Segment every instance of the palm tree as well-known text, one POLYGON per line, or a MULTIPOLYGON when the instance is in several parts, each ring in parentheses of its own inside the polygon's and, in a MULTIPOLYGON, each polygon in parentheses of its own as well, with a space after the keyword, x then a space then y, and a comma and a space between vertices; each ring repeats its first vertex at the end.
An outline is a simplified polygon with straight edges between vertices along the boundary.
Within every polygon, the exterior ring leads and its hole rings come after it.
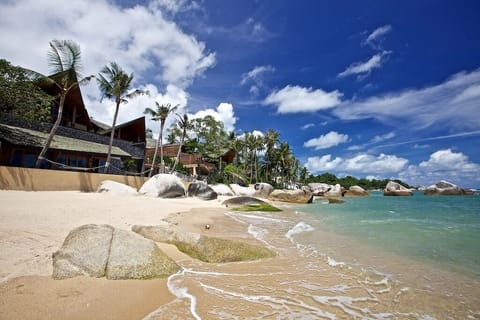
POLYGON ((74 42, 70 40, 53 40, 49 43, 50 49, 48 53, 48 61, 55 76, 47 77, 37 74, 34 76, 47 85, 53 85, 57 87, 59 91, 59 96, 58 111, 56 120, 50 131, 48 138, 39 155, 36 161, 35 167, 39 168, 58 128, 61 123, 65 99, 69 91, 76 86, 83 84, 90 80, 95 76, 89 76, 78 81, 78 72, 81 67, 81 56, 80 47, 74 42))
POLYGON ((266 150, 265 157, 266 166, 265 175, 266 180, 268 183, 268 175, 270 169, 271 171, 270 165, 272 164, 273 160, 273 152, 276 144, 278 143, 279 139, 279 133, 273 129, 268 129, 265 136, 265 146, 266 150))
POLYGON ((152 116, 152 121, 160 121, 160 130, 152 162, 152 169, 149 173, 149 177, 151 177, 154 170, 153 169, 154 168, 157 154, 159 145, 160 145, 160 156, 161 160, 160 169, 160 173, 165 173, 165 166, 163 156, 163 144, 162 140, 163 138, 163 131, 166 119, 170 113, 175 112, 179 105, 172 107, 171 104, 161 105, 157 102, 155 102, 157 108, 154 110, 150 108, 146 108, 144 111, 144 114, 148 114, 152 116))
POLYGON ((128 103, 128 99, 129 99, 147 92, 137 89, 129 93, 130 88, 133 80, 133 74, 128 75, 116 62, 110 62, 110 64, 102 68, 98 76, 97 83, 98 81, 99 88, 102 93, 102 99, 105 98, 111 99, 115 101, 116 105, 110 137, 107 158, 105 166, 105 172, 109 174, 109 170, 111 158, 111 151, 113 143, 115 128, 119 110, 120 103, 128 103))
POLYGON ((191 129, 192 127, 187 114, 184 114, 183 117, 177 114, 179 118, 177 125, 182 131, 179 148, 178 147, 177 155, 171 171, 172 174, 175 170, 179 162, 181 149, 185 138, 187 134, 187 130, 191 129))

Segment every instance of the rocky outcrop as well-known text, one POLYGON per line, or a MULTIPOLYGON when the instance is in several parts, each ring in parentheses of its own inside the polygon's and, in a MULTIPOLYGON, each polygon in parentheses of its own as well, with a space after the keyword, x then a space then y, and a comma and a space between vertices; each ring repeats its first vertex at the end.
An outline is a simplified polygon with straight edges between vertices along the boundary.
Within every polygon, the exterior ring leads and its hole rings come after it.
POLYGON ((442 180, 430 186, 429 186, 424 190, 424 194, 427 195, 473 195, 475 191, 471 190, 462 188, 454 184, 444 180, 442 180))
POLYGON ((209 186, 205 183, 201 182, 194 182, 189 184, 187 191, 187 195, 190 197, 197 197, 203 200, 212 200, 217 199, 218 196, 216 192, 209 186))
POLYGON ((235 195, 242 196, 252 196, 254 195, 256 190, 254 188, 248 187, 244 187, 237 184, 231 184, 230 186, 233 191, 235 195))
POLYGON ((165 277, 179 270, 178 265, 161 251, 153 241, 144 238, 132 232, 113 228, 112 226, 91 224, 81 226, 71 231, 66 238, 61 248, 53 254, 53 279, 63 279, 78 276, 106 277, 110 279, 143 279, 159 277, 165 277))
POLYGON ((255 193, 252 195, 255 197, 265 198, 266 199, 272 193, 274 189, 273 186, 267 183, 257 183, 254 185, 255 193))
POLYGON ((403 186, 396 182, 390 181, 389 181, 386 186, 384 190, 384 196, 412 196, 413 192, 409 189, 403 186))
POLYGON ((313 199, 313 194, 306 190, 302 190, 297 189, 293 190, 275 190, 269 195, 269 199, 273 201, 276 201, 292 203, 312 203, 313 199))
POLYGON ((366 190, 359 186, 355 185, 356 186, 351 186, 346 192, 344 195, 345 196, 358 197, 365 196, 369 196, 369 194, 366 190))
POLYGON ((183 182, 179 178, 174 175, 168 174, 157 174, 152 177, 143 184, 139 191, 140 194, 152 197, 171 198, 184 197, 186 192, 183 182))
POLYGON ((216 195, 229 196, 233 196, 234 194, 234 193, 231 188, 227 185, 223 184, 217 184, 215 185, 208 185, 218 194, 216 195))
POLYGON ((171 227, 161 226, 133 226, 131 230, 141 235, 156 242, 166 242, 176 245, 179 250, 199 260, 212 263, 217 263, 241 261, 253 260, 265 258, 273 257, 274 253, 264 247, 231 240, 208 237, 196 233, 186 232, 181 232, 171 227))
POLYGON ((253 197, 243 196, 239 196, 241 197, 236 197, 225 200, 222 204, 226 206, 227 207, 236 207, 241 206, 255 204, 264 205, 268 204, 264 201, 253 197))
POLYGON ((308 186, 315 197, 316 196, 322 196, 331 189, 332 186, 328 184, 324 183, 309 183, 308 186))
POLYGON ((138 195, 138 193, 136 189, 124 184, 114 181, 109 180, 105 180, 101 182, 97 192, 102 193, 107 193, 115 195, 128 196, 134 196, 138 195))
POLYGON ((341 197, 344 195, 345 191, 343 187, 339 184, 337 184, 329 187, 332 187, 326 192, 324 194, 325 197, 341 197))

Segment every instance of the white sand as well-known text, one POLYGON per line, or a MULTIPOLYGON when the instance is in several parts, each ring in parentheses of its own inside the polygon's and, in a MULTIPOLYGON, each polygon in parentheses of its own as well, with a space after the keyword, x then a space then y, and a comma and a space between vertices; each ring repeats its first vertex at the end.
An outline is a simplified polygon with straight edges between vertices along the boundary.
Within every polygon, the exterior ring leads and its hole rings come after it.
POLYGON ((222 200, 204 201, 197 198, 162 199, 143 196, 116 196, 108 194, 84 193, 74 191, 36 192, 10 191, 0 190, 0 283, 16 277, 23 276, 37 275, 48 276, 52 274, 52 253, 60 248, 69 231, 83 224, 108 224, 121 229, 130 230, 132 225, 157 225, 167 223, 161 220, 176 212, 186 212, 193 208, 220 208, 222 200))

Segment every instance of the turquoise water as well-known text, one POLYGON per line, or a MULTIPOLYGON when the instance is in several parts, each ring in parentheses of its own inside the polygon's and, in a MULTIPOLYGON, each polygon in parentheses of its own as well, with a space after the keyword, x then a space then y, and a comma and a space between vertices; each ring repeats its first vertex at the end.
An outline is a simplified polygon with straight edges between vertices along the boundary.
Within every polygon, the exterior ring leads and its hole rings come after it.
POLYGON ((373 192, 370 197, 352 198, 343 198, 346 202, 342 204, 328 204, 321 200, 316 201, 311 205, 301 207, 301 211, 307 214, 311 223, 320 222, 334 232, 354 239, 364 244, 385 249, 400 255, 432 263, 456 272, 464 273, 480 278, 480 198, 478 194, 471 196, 425 196, 421 193, 416 193, 411 197, 385 197, 379 192, 373 192))

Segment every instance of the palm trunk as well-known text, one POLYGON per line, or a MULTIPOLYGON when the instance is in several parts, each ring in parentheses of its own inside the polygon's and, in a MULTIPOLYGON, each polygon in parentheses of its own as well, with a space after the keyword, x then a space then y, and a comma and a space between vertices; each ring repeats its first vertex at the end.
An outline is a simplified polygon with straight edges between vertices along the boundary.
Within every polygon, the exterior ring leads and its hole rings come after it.
POLYGON ((182 133, 182 138, 181 136, 180 144, 178 149, 176 158, 174 164, 170 173, 173 174, 179 162, 180 155, 186 133, 186 132, 185 128, 182 133))
POLYGON ((39 168, 44 157, 48 149, 59 126, 62 119, 64 103, 66 96, 66 90, 60 97, 58 115, 57 113, 57 118, 50 132, 46 142, 41 151, 36 161, 35 168, 39 168))
POLYGON ((165 165, 163 157, 163 130, 165 122, 165 120, 161 120, 161 127, 159 136, 160 148, 160 154, 161 160, 160 169, 160 173, 165 173, 165 165))
POLYGON ((117 101, 116 106, 116 108, 113 121, 112 126, 110 137, 108 150, 106 163, 105 164, 105 168, 104 172, 106 173, 110 173, 111 152, 112 147, 114 138, 115 128, 119 110, 120 103, 121 102, 117 101))
POLYGON ((155 149, 152 161, 150 173, 149 171, 149 176, 150 178, 155 170, 155 164, 158 151, 159 147, 160 139, 161 139, 161 135, 159 132, 159 136, 157 140, 155 149))

